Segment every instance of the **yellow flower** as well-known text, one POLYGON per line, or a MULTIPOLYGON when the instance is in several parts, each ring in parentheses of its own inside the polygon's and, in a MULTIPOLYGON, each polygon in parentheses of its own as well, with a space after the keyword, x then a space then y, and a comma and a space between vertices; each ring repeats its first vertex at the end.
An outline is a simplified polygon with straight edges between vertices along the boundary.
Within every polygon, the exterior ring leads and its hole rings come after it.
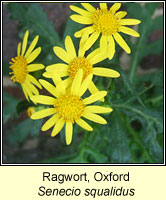
MULTIPOLYGON (((53 64, 49 66, 46 67, 46 72, 42 74, 44 77, 53 79, 55 84, 57 84, 60 80, 61 82, 61 78, 58 78, 57 75, 61 77, 69 76, 65 81, 66 85, 69 86, 71 85, 74 78, 79 69, 83 69, 83 79, 85 79, 89 74, 100 76, 115 78, 119 77, 121 75, 116 71, 111 69, 99 67, 93 67, 93 65, 105 59, 106 57, 101 54, 99 48, 90 53, 88 56, 85 56, 84 41, 85 43, 87 35, 83 35, 85 36, 81 38, 79 46, 78 55, 76 53, 74 45, 69 35, 65 39, 65 45, 66 51, 60 47, 56 46, 53 49, 55 54, 62 60, 67 64, 61 63, 53 64)), ((93 82, 94 81, 91 81, 88 87, 89 91, 93 94, 99 91, 93 82)))
POLYGON ((100 44, 101 52, 104 53, 106 52, 106 46, 108 46, 108 57, 110 60, 113 56, 115 52, 115 41, 128 53, 132 52, 131 51, 129 47, 125 41, 121 36, 119 33, 120 32, 136 37, 137 37, 141 36, 136 31, 130 28, 125 26, 126 25, 136 25, 140 23, 142 21, 135 19, 123 19, 127 14, 127 12, 123 11, 116 12, 120 9, 122 3, 114 3, 112 7, 109 10, 107 7, 107 3, 100 3, 100 10, 99 8, 95 9, 91 4, 87 3, 81 3, 81 4, 86 10, 77 7, 72 5, 69 7, 74 11, 81 15, 77 15, 75 14, 70 16, 71 19, 76 22, 81 23, 79 24, 92 25, 87 27, 86 27, 75 33, 75 37, 81 37, 85 34, 91 35, 90 36, 85 44, 85 48, 89 48, 89 46, 92 46, 99 37, 101 34, 100 44))
POLYGON ((40 94, 34 85, 39 86, 37 87, 42 88, 40 84, 33 76, 28 73, 40 70, 44 68, 44 65, 40 64, 31 64, 41 52, 41 47, 38 47, 38 48, 34 50, 35 47, 39 38, 39 36, 36 36, 29 47, 27 51, 26 50, 29 33, 29 31, 27 30, 24 36, 21 50, 21 41, 18 45, 17 50, 17 55, 16 57, 11 59, 13 61, 9 63, 11 64, 10 68, 14 71, 9 73, 14 75, 10 79, 14 81, 12 82, 16 82, 20 83, 23 91, 27 100, 29 101, 29 97, 30 97, 34 94, 40 94))
POLYGON ((35 111, 35 107, 31 106, 29 107, 28 107, 27 111, 26 109, 28 117, 31 117, 32 115, 35 111))
POLYGON ((82 99, 82 95, 85 93, 92 78, 92 75, 88 75, 83 81, 83 71, 81 68, 77 73, 71 85, 70 89, 66 90, 64 86, 64 81, 62 81, 55 87, 48 82, 44 80, 40 80, 40 82, 54 97, 47 96, 41 95, 35 95, 31 97, 31 100, 35 101, 38 103, 46 105, 51 105, 52 107, 37 112, 32 114, 31 118, 35 120, 36 119, 40 119, 48 116, 53 115, 50 119, 48 119, 40 130, 45 131, 49 129, 54 126, 51 135, 53 137, 57 135, 65 125, 66 141, 67 145, 71 144, 72 139, 73 129, 73 124, 76 123, 83 128, 88 131, 92 131, 93 129, 89 124, 82 119, 83 117, 100 124, 105 124, 107 123, 105 119, 95 113, 107 113, 112 112, 112 108, 106 108, 101 106, 93 105, 88 105, 93 103, 106 96, 107 92, 103 91, 98 92, 86 98, 82 99))

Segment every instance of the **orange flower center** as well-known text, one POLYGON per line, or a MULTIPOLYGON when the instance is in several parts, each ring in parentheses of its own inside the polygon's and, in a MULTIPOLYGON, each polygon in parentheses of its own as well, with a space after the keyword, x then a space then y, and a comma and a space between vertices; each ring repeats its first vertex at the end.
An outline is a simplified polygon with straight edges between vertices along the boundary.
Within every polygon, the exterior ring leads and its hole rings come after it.
POLYGON ((92 67, 93 67, 85 57, 78 57, 72 61, 69 65, 68 72, 71 79, 73 80, 75 76, 79 69, 82 69, 84 73, 83 78, 84 79, 90 74, 92 73, 92 67))
POLYGON ((84 107, 84 106, 80 97, 73 95, 69 94, 65 94, 56 99, 56 104, 55 102, 54 106, 58 115, 64 119, 62 120, 69 121, 73 122, 81 117, 84 107))
POLYGON ((97 32, 101 33, 106 36, 115 34, 118 30, 119 26, 120 28, 119 19, 109 10, 105 10, 107 9, 103 10, 97 9, 93 16, 93 27, 97 32))
POLYGON ((14 71, 9 73, 12 74, 14 75, 9 79, 13 80, 13 82, 20 82, 18 83, 23 84, 26 78, 27 72, 28 74, 27 67, 27 62, 23 56, 17 56, 17 57, 10 59, 13 61, 9 63, 11 64, 10 68, 14 71))

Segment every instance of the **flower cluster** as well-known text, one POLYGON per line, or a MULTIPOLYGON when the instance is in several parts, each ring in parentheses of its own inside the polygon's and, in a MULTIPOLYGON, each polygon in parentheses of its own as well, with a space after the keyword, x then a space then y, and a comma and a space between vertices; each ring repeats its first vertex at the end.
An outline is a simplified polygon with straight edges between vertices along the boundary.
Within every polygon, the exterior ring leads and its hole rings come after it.
POLYGON ((104 97, 107 95, 107 91, 100 91, 94 83, 93 80, 93 75, 112 78, 117 78, 121 75, 116 71, 111 69, 100 67, 95 67, 94 65, 108 58, 112 59, 115 53, 115 41, 129 54, 131 51, 128 45, 120 35, 119 32, 125 33, 139 38, 139 34, 134 30, 124 25, 135 25, 140 23, 140 21, 135 19, 124 19, 127 13, 123 11, 116 12, 121 7, 121 3, 114 3, 112 7, 109 10, 106 3, 100 3, 100 8, 94 8, 90 3, 81 3, 84 9, 71 5, 70 8, 77 13, 70 16, 73 21, 86 25, 90 25, 76 32, 74 36, 80 38, 79 47, 77 51, 70 36, 66 36, 65 41, 65 49, 58 46, 53 47, 54 53, 63 61, 61 62, 50 65, 45 68, 43 64, 31 64, 41 52, 41 47, 34 49, 40 36, 36 36, 30 45, 27 51, 26 50, 29 33, 29 31, 25 32, 21 49, 21 43, 18 43, 17 56, 10 61, 13 76, 10 78, 15 82, 20 83, 27 100, 47 106, 43 109, 35 112, 35 108, 28 110, 29 115, 33 120, 44 118, 50 116, 50 117, 44 124, 40 130, 45 131, 53 127, 51 135, 53 137, 59 133, 65 125, 66 142, 69 146, 72 140, 74 122, 87 131, 93 131, 93 129, 83 118, 87 119, 100 124, 107 124, 106 120, 97 114, 113 112, 112 108, 95 105, 90 105, 98 101, 104 101, 104 97), (29 73, 46 68, 43 76, 53 81, 53 84, 43 79, 37 80, 29 73), (52 96, 40 95, 35 85, 41 89, 42 85, 52 96), (100 38, 100 47, 89 53, 89 51, 98 38, 100 38), (88 89, 91 94, 87 97, 83 97, 83 96, 88 89))

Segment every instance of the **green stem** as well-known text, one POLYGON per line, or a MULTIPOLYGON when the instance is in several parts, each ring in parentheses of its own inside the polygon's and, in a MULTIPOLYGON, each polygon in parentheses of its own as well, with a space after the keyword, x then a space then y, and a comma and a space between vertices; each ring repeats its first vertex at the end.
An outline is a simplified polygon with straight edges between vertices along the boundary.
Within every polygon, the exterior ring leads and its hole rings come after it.
MULTIPOLYGON (((150 86, 146 88, 137 95, 140 96, 146 92, 154 86, 152 83, 150 86)), ((127 104, 131 102, 137 98, 134 96, 131 97, 131 98, 127 100, 124 104, 127 104)), ((146 102, 145 101, 145 103, 146 103, 146 102)))
POLYGON ((131 65, 131 69, 129 75, 129 79, 131 83, 132 83, 136 73, 138 65, 138 60, 139 56, 140 48, 142 44, 143 36, 142 36, 139 41, 136 52, 135 53, 133 56, 134 59, 131 65))
POLYGON ((112 83, 112 79, 109 79, 109 81, 106 87, 106 89, 107 91, 110 87, 112 83))
POLYGON ((163 99, 163 95, 159 95, 159 96, 151 98, 144 102, 147 103, 152 102, 153 104, 157 103, 157 102, 162 100, 163 99))
POLYGON ((146 157, 149 163, 153 163, 154 161, 152 157, 151 157, 149 153, 144 146, 141 141, 139 137, 138 136, 137 132, 135 132, 135 131, 128 123, 126 126, 127 130, 128 128, 128 133, 133 136, 134 140, 140 147, 144 153, 145 156, 146 154, 146 157))
MULTIPOLYGON (((127 106, 129 105, 121 104, 113 104, 113 107, 121 108, 125 109, 130 110, 138 114, 139 115, 140 115, 146 119, 147 120, 151 120, 152 122, 156 122, 157 120, 157 118, 147 114, 143 112, 143 111, 133 107, 127 106)), ((163 126, 159 121, 158 123, 162 128, 163 126)))
POLYGON ((149 16, 144 23, 144 25, 141 33, 140 34, 141 36, 138 42, 138 43, 135 44, 137 47, 134 53, 133 54, 132 58, 133 58, 131 66, 131 69, 129 75, 129 79, 131 83, 133 82, 137 69, 139 61, 139 56, 141 52, 141 48, 143 43, 145 40, 145 35, 147 30, 147 26, 149 22, 149 20, 151 16, 149 16))

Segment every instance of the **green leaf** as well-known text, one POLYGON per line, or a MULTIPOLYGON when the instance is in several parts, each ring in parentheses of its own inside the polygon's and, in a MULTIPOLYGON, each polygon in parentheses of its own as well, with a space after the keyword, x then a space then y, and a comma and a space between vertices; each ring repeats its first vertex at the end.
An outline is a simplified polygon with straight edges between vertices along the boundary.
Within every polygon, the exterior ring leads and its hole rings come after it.
POLYGON ((9 140, 12 144, 14 144, 22 142, 26 139, 30 132, 32 124, 32 120, 30 119, 26 119, 28 120, 24 120, 24 121, 19 123, 18 126, 17 126, 11 130, 11 134, 9 140))
POLYGON ((157 140, 156 141, 156 136, 155 138, 151 138, 146 145, 146 146, 149 150, 149 152, 153 158, 154 158, 157 163, 162 163, 163 161, 163 157, 164 159, 162 149, 157 140))
POLYGON ((94 163, 106 163, 107 159, 107 156, 101 153, 100 153, 98 149, 93 149, 89 147, 85 147, 84 150, 87 155, 85 156, 88 157, 90 156, 91 157, 87 160, 91 159, 89 160, 92 161, 94 163))
POLYGON ((23 23, 25 20, 26 22, 26 17, 25 13, 27 12, 27 6, 26 8, 23 4, 19 3, 9 3, 8 5, 7 3, 7 8, 8 8, 11 14, 10 18, 16 20, 18 20, 23 23))
POLYGON ((53 45, 54 45, 60 42, 59 36, 58 35, 54 27, 51 23, 46 14, 42 9, 39 3, 28 3, 27 6, 22 5, 24 4, 18 3, 9 3, 8 6, 8 8, 11 14, 12 19, 18 20, 21 25, 27 26, 27 30, 28 29, 34 30, 35 34, 39 34, 40 37, 46 41, 44 42, 50 43, 53 45))
POLYGON ((157 126, 157 130, 159 134, 160 133, 163 131, 163 118, 162 113, 151 110, 153 109, 144 108, 137 106, 133 105, 121 104, 118 105, 114 104, 113 106, 120 109, 130 116, 133 115, 132 118, 132 120, 136 119, 140 116, 143 120, 143 121, 141 119, 141 122, 146 122, 147 123, 142 123, 143 125, 143 126, 148 124, 148 122, 153 124, 155 126, 155 130, 157 126))
POLYGON ((139 77, 137 77, 136 82, 136 90, 138 91, 138 95, 143 97, 141 98, 145 100, 144 101, 145 105, 152 106, 154 108, 158 107, 157 108, 158 111, 163 112, 163 75, 163 70, 157 70, 157 71, 150 73, 147 74, 143 76, 139 77))
POLYGON ((147 108, 143 108, 135 105, 119 104, 120 105, 115 105, 113 106, 119 109, 123 112, 130 117, 130 122, 137 120, 141 122, 143 130, 141 137, 142 143, 146 147, 153 158, 154 158, 155 162, 162 162, 162 156, 163 156, 161 148, 158 143, 157 138, 157 134, 159 134, 163 132, 163 116, 162 112, 157 112, 147 108), (155 143, 156 145, 156 146, 154 145, 155 143), (158 157, 157 155, 158 153, 158 157))
POLYGON ((38 120, 33 120, 29 118, 21 122, 15 127, 11 130, 11 134, 9 140, 12 144, 20 143, 24 141, 28 136, 30 134, 34 137, 38 137, 40 132, 41 127, 43 120, 44 119, 38 120))
POLYGON ((86 161, 83 157, 83 154, 80 153, 80 154, 76 152, 72 153, 62 154, 62 155, 55 157, 57 158, 50 158, 42 161, 42 163, 87 163, 87 159, 86 161))
POLYGON ((82 154, 80 154, 75 157, 67 161, 67 163, 88 163, 88 161, 84 158, 82 154))
POLYGON ((33 137, 38 137, 40 133, 41 128, 43 121, 43 119, 39 119, 41 120, 32 120, 32 124, 31 127, 30 132, 33 137))
POLYGON ((63 154, 54 158, 52 158, 54 157, 50 158, 40 161, 43 163, 67 163, 65 162, 71 158, 72 158, 76 156, 76 153, 72 153, 74 154, 66 154, 68 155, 63 154))
POLYGON ((114 110, 113 116, 111 120, 110 128, 111 132, 107 134, 109 134, 110 142, 109 141, 111 151, 110 154, 111 158, 111 162, 114 163, 126 163, 130 162, 130 151, 128 141, 127 134, 124 129, 119 119, 119 115, 114 110))
POLYGON ((163 70, 159 71, 158 71, 154 73, 153 72, 153 76, 151 80, 152 80, 152 83, 156 86, 162 87, 163 89, 163 76, 164 78, 163 74, 163 70))
POLYGON ((31 102, 26 101, 28 100, 23 100, 19 102, 18 103, 16 107, 16 114, 18 115, 22 112, 28 109, 28 107, 35 105, 31 102))
POLYGON ((145 107, 143 102, 139 96, 136 92, 133 86, 133 85, 128 78, 124 71, 120 68, 119 67, 119 71, 123 80, 124 83, 127 88, 136 99, 137 99, 141 106, 145 107))
POLYGON ((140 76, 136 77, 136 84, 137 82, 140 87, 140 84, 145 84, 146 82, 151 83, 152 83, 153 86, 159 86, 160 88, 163 87, 163 69, 159 70, 145 74, 144 76, 140 76))

